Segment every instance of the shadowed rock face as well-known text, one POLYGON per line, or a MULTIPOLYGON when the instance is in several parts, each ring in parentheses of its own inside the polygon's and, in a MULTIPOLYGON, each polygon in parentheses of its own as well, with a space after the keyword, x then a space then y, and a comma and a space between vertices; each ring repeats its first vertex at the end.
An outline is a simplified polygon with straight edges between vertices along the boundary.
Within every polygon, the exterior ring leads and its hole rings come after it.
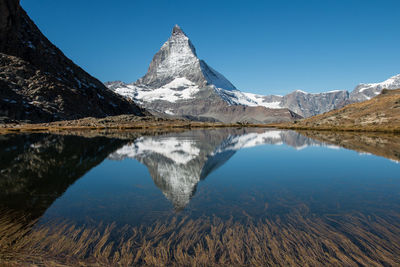
POLYGON ((67 188, 88 171, 100 163, 111 153, 122 146, 126 141, 115 139, 101 137, 91 138, 87 138, 75 136, 64 136, 40 134, 33 134, 29 135, 0 135, 0 207, 18 212, 22 212, 26 215, 30 212, 30 218, 37 218, 60 196, 65 192, 67 188))
POLYGON ((309 145, 322 145, 322 143, 316 142, 297 133, 292 131, 266 130, 260 129, 219 129, 217 130, 199 130, 151 137, 151 136, 138 138, 135 142, 126 145, 109 156, 110 159, 118 160, 126 158, 133 158, 146 165, 156 185, 160 188, 167 199, 171 201, 177 211, 184 209, 189 203, 196 190, 197 185, 201 179, 205 179, 208 175, 228 161, 239 149, 265 144, 279 144, 284 143, 299 149, 309 145))
POLYGON ((96 117, 104 117, 108 115, 129 114, 142 115, 142 110, 133 103, 108 90, 103 84, 76 65, 68 58, 44 36, 21 7, 18 0, 0 0, 0 117, 6 120, 26 120, 35 122, 65 119, 73 119, 91 116, 96 117))

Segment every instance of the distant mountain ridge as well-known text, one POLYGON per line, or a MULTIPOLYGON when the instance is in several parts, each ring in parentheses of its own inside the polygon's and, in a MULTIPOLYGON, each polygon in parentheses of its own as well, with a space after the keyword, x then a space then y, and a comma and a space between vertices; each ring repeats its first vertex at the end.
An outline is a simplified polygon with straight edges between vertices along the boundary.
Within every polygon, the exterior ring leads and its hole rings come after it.
POLYGON ((265 104, 268 105, 274 104, 280 107, 285 107, 304 117, 309 117, 324 113, 336 109, 341 108, 348 104, 360 102, 368 100, 380 94, 383 89, 396 89, 400 88, 400 73, 380 83, 359 84, 353 91, 349 92, 346 90, 338 90, 320 93, 308 93, 298 90, 284 96, 277 96, 273 95, 265 96, 258 95, 261 105, 265 104))
MULTIPOLYGON (((350 104, 340 109, 335 110, 306 119, 288 127, 304 129, 323 129, 354 130, 384 131, 387 132, 400 132, 400 89, 395 90, 383 89, 379 95, 371 99, 357 103, 350 104)), ((378 90, 380 86, 378 83, 373 86, 378 90)), ((368 85, 364 87, 369 89, 372 87, 368 85)))
POLYGON ((24 120, 34 122, 39 122, 80 118, 85 117, 105 117, 110 115, 129 114, 142 115, 144 111, 131 101, 124 98, 108 89, 99 81, 87 73, 69 59, 43 35, 19 4, 19 0, 0 0, 0 117, 4 120, 24 120))
POLYGON ((371 98, 376 96, 380 94, 381 93, 383 89, 389 89, 391 90, 396 89, 400 89, 400 74, 393 76, 386 80, 382 82, 378 83, 368 83, 366 84, 362 83, 357 86, 350 94, 350 95, 349 99, 353 102, 359 102, 371 99, 371 98))

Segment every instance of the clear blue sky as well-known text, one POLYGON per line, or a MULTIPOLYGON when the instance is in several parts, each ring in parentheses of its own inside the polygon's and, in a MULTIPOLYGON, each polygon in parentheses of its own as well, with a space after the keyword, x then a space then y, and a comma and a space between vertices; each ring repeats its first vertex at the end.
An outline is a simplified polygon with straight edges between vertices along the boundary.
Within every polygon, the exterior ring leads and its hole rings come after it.
POLYGON ((224 75, 239 89, 243 91, 266 94, 284 94, 296 89, 313 92, 341 89, 353 89, 359 82, 380 82, 400 72, 400 0, 389 1, 381 0, 314 0, 248 1, 220 0, 183 1, 163 0, 155 1, 107 0, 21 0, 21 4, 45 35, 62 50, 65 54, 91 74, 103 81, 118 80, 132 82, 144 75, 153 56, 168 38, 174 24, 179 24, 195 45, 199 57, 224 75))

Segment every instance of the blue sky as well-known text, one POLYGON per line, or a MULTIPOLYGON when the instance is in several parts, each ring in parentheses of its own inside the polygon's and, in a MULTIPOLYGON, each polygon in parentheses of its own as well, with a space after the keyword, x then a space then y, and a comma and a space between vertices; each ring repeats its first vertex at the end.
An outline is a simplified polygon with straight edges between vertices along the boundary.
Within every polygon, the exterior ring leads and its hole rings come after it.
POLYGON ((321 0, 317 1, 305 0, 258 1, 210 0, 193 1, 151 0, 134 1, 130 0, 20 0, 23 7, 45 35, 76 63, 101 81, 120 80, 127 82, 132 82, 144 75, 153 56, 168 38, 175 23, 179 24, 195 45, 198 56, 224 75, 239 89, 243 91, 266 94, 283 94, 299 89, 310 92, 328 91, 338 89, 352 90, 359 82, 380 82, 400 72, 400 1, 370 0, 321 0))

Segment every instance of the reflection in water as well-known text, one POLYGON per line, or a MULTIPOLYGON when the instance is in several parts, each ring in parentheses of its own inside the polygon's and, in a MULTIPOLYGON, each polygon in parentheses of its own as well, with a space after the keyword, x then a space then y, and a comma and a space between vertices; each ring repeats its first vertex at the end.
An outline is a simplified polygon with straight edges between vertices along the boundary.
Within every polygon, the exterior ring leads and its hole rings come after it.
POLYGON ((396 134, 368 133, 340 132, 320 131, 322 132, 314 131, 302 131, 301 134, 328 144, 331 144, 364 153, 371 154, 384 157, 392 160, 396 162, 400 162, 400 135, 396 134))
POLYGON ((91 169, 103 161, 107 156, 125 143, 125 141, 101 137, 91 138, 86 138, 82 137, 39 134, 32 134, 28 135, 0 135, 0 208, 24 212, 24 217, 31 218, 35 218, 41 216, 44 211, 52 204, 54 200, 63 194, 69 186, 91 169))
POLYGON ((136 159, 146 165, 156 185, 161 189, 163 193, 173 204, 176 210, 181 210, 187 205, 194 194, 199 181, 204 179, 212 172, 229 160, 238 150, 265 144, 272 144, 276 145, 285 144, 301 149, 311 145, 322 145, 323 143, 314 140, 303 136, 293 131, 245 129, 219 129, 217 130, 199 130, 170 135, 154 136, 148 136, 139 138, 134 142, 124 146, 109 156, 110 159, 121 160, 128 158, 136 159))
POLYGON ((381 158, 361 155, 338 147, 344 147, 363 153, 370 153, 398 161, 400 157, 399 136, 343 133, 302 133, 269 129, 213 129, 137 137, 133 135, 112 133, 112 138, 38 134, 0 136, 0 261, 13 259, 16 266, 27 262, 42 263, 52 266, 58 263, 69 265, 176 265, 180 266, 227 265, 289 265, 293 266, 318 265, 381 265, 392 266, 400 264, 400 210, 398 165, 381 158), (265 143, 272 146, 256 147, 265 143), (171 208, 169 202, 174 206, 175 212, 171 208), (82 218, 83 224, 76 217, 82 218))

